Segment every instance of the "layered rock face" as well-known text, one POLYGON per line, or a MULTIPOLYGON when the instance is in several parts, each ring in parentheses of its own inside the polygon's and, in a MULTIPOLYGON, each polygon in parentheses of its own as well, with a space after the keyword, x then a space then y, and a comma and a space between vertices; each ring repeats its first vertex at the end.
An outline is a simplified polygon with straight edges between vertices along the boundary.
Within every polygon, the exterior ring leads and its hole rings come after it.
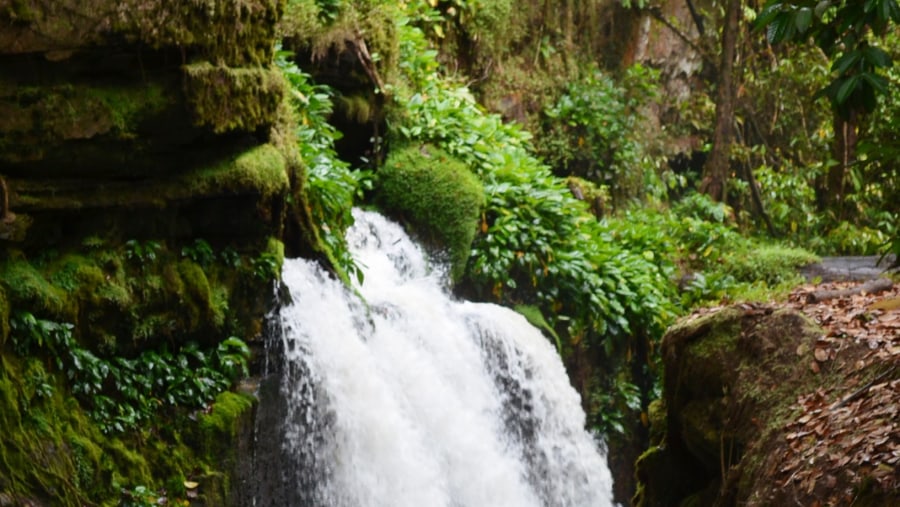
MULTIPOLYGON (((72 342, 104 361, 137 360, 144 351, 175 354, 186 342, 208 351, 231 335, 250 343, 259 338, 282 256, 285 234, 293 235, 292 249, 304 249, 304 224, 289 220, 291 204, 304 210, 300 166, 283 132, 290 132, 290 117, 283 105, 287 86, 272 63, 283 0, 0 0, 0 177, 4 208, 0 229, 0 505, 82 505, 114 502, 125 489, 144 485, 184 499, 184 479, 201 485, 188 496, 209 505, 225 505, 236 484, 229 481, 239 437, 254 406, 249 398, 228 393, 189 420, 176 410, 158 409, 160 420, 146 421, 126 433, 100 431, 92 398, 75 394, 63 368, 54 365, 37 343, 26 341, 17 325, 29 318, 71 325, 72 342), (41 392, 32 385, 37 374, 45 380, 41 392)), ((96 387, 106 395, 124 381, 108 378, 96 387)))
MULTIPOLYGON (((49 224, 68 214, 53 212, 134 209, 143 219, 136 224, 126 224, 127 230, 177 227, 171 216, 147 224, 148 210, 175 210, 186 215, 194 230, 164 231, 182 234, 205 232, 203 223, 214 222, 189 206, 203 199, 235 201, 251 195, 261 209, 279 209, 273 198, 288 191, 286 161, 273 149, 235 161, 239 156, 268 141, 271 127, 275 124, 285 88, 279 74, 270 66, 275 44, 275 27, 282 8, 277 0, 240 1, 84 0, 11 1, 0 2, 0 163, 10 189, 10 207, 19 215, 30 215, 36 220, 29 241, 70 232, 49 224)), ((277 217, 261 216, 262 222, 275 232, 277 217)), ((210 204, 229 208, 236 202, 210 204)), ((244 206, 253 215, 254 207, 244 206)))

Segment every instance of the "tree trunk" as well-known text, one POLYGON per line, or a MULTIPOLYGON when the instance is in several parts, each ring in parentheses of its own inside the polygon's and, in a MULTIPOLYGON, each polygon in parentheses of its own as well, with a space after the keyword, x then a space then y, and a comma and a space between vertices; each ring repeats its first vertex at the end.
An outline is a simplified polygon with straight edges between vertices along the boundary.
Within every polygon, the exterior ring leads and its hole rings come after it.
POLYGON ((736 54, 741 0, 727 0, 725 22, 722 31, 722 49, 717 81, 716 115, 712 149, 703 169, 703 178, 699 190, 718 201, 725 200, 726 187, 730 166, 729 158, 734 136, 733 128, 735 104, 734 81, 734 62, 736 54))
POLYGON ((0 174, 0 222, 7 222, 10 216, 9 207, 8 188, 4 177, 0 174))
POLYGON ((833 157, 837 163, 830 167, 826 176, 823 195, 820 200, 821 210, 833 209, 838 220, 844 219, 845 209, 844 203, 847 192, 846 185, 846 176, 850 167, 856 160, 856 152, 858 136, 859 113, 851 109, 845 117, 835 112, 833 123, 835 136, 833 148, 833 157))

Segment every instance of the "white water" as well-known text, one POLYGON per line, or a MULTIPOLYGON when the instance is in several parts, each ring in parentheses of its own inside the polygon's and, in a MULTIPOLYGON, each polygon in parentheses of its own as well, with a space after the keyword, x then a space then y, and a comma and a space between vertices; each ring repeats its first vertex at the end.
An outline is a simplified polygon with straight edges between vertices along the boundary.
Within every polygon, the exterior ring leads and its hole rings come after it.
POLYGON ((288 398, 285 455, 297 463, 285 463, 282 472, 297 487, 292 504, 326 507, 506 507, 557 506, 601 507, 611 505, 611 479, 604 457, 591 437, 583 428, 585 415, 556 352, 544 336, 513 311, 495 305, 453 301, 442 289, 439 273, 432 272, 424 255, 398 226, 373 213, 355 211, 356 225, 347 233, 354 256, 364 268, 365 279, 356 296, 328 276, 312 261, 286 260, 282 277, 293 301, 280 312, 285 361, 281 393, 288 398))

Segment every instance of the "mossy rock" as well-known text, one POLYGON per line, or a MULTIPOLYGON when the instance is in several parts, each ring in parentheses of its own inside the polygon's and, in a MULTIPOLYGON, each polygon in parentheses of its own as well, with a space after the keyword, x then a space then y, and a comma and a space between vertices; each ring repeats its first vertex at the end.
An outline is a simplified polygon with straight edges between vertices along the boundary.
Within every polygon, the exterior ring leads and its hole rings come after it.
POLYGON ((391 153, 378 173, 378 183, 376 200, 382 208, 392 215, 410 224, 416 234, 432 245, 446 250, 450 263, 452 280, 458 280, 464 272, 471 245, 477 231, 478 220, 485 202, 484 191, 480 181, 463 163, 446 152, 431 145, 411 145, 391 153))
POLYGON ((74 50, 126 44, 157 49, 180 49, 235 65, 270 62, 276 38, 276 26, 284 8, 284 0, 241 0, 174 2, 163 0, 57 0, 53 2, 21 2, 17 0, 8 8, 0 9, 0 18, 10 25, 0 32, 0 45, 5 53, 17 54, 47 52, 54 58, 64 59, 74 50))
POLYGON ((139 208, 162 209, 183 202, 193 202, 220 197, 249 196, 265 202, 285 196, 289 190, 289 181, 285 158, 278 149, 270 144, 262 144, 212 159, 193 167, 186 167, 176 174, 143 181, 111 182, 101 185, 94 185, 64 180, 52 180, 40 181, 21 179, 10 180, 10 186, 17 190, 11 201, 11 207, 29 210, 78 210, 102 208, 139 208))
POLYGON ((808 363, 798 356, 800 351, 813 349, 822 332, 808 317, 794 310, 744 304, 720 309, 681 320, 670 328, 664 337, 662 349, 665 367, 664 400, 654 411, 652 434, 657 448, 637 463, 641 492, 635 505, 648 506, 732 504, 735 498, 746 498, 755 482, 764 476, 765 442, 778 438, 790 415, 797 395, 830 380, 810 373, 808 363), (682 484, 674 491, 671 484, 682 484))
POLYGON ((185 91, 189 108, 196 124, 210 127, 217 133, 239 130, 252 132, 261 127, 269 127, 275 123, 278 110, 285 96, 286 86, 280 72, 275 69, 259 68, 234 68, 203 62, 184 66, 185 91))
POLYGON ((217 397, 210 412, 201 416, 195 432, 192 436, 193 446, 206 456, 206 461, 217 464, 217 470, 205 470, 197 479, 199 485, 199 494, 207 505, 228 505, 228 500, 232 497, 235 484, 231 483, 229 473, 236 470, 238 455, 237 451, 240 439, 249 436, 248 429, 252 427, 253 411, 256 401, 253 396, 241 393, 225 392, 217 397))
POLYGON ((27 308, 60 318, 67 316, 71 319, 72 315, 66 315, 66 309, 69 305, 68 296, 64 290, 54 286, 18 251, 9 251, 5 260, 0 263, 0 271, 3 275, 1 280, 10 305, 17 308, 27 308))

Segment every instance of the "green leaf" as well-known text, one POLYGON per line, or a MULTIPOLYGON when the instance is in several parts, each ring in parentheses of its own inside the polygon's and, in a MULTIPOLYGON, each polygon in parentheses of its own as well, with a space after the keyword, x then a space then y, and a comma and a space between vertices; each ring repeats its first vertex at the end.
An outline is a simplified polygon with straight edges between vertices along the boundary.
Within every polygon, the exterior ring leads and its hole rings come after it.
POLYGON ((890 67, 892 63, 889 55, 879 47, 871 46, 867 46, 863 52, 864 58, 874 66, 883 68, 890 67))
POLYGON ((798 10, 795 15, 795 25, 799 33, 805 33, 810 26, 813 18, 813 11, 807 7, 803 7, 798 10))
POLYGON ((842 104, 846 101, 856 88, 859 82, 860 77, 856 75, 845 79, 839 86, 835 98, 836 104, 842 104))
POLYGON ((882 94, 886 94, 888 90, 888 80, 883 76, 872 73, 862 73, 861 76, 866 82, 870 84, 875 91, 882 94))
POLYGON ((843 55, 834 62, 831 70, 841 75, 845 74, 855 63, 859 61, 862 56, 859 50, 854 50, 843 54, 843 55))
POLYGON ((756 18, 754 22, 755 28, 756 30, 760 30, 764 28, 768 28, 773 19, 782 13, 783 5, 781 2, 776 0, 777 1, 771 1, 767 4, 756 18))
POLYGON ((770 42, 774 44, 790 39, 793 36, 795 29, 793 18, 789 13, 782 13, 774 19, 768 27, 767 33, 767 37, 770 42))

